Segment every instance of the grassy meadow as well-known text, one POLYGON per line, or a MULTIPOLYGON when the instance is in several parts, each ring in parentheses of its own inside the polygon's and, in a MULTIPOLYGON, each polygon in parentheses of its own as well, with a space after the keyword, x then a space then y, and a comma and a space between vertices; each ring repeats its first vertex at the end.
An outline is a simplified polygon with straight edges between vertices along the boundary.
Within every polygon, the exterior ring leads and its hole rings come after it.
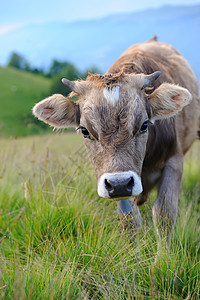
POLYGON ((175 229, 172 237, 171 258, 165 257, 155 263, 157 239, 155 230, 153 226, 151 209, 155 195, 153 193, 149 201, 140 208, 144 225, 138 237, 139 243, 137 248, 129 242, 128 234, 121 232, 121 226, 114 202, 99 198, 96 191, 96 181, 81 140, 81 136, 75 134, 53 133, 49 135, 12 139, 0 139, 0 271, 0 294, 2 299, 200 299, 200 146, 200 142, 196 142, 185 160, 183 182, 180 194, 179 213, 175 229))
POLYGON ((45 125, 38 124, 38 121, 32 116, 31 111, 32 108, 35 103, 41 100, 49 95, 49 90, 51 82, 49 79, 26 72, 9 67, 0 67, 0 102, 1 106, 0 113, 0 137, 20 136, 24 136, 32 134, 37 134, 43 132, 48 127, 44 124, 45 125))

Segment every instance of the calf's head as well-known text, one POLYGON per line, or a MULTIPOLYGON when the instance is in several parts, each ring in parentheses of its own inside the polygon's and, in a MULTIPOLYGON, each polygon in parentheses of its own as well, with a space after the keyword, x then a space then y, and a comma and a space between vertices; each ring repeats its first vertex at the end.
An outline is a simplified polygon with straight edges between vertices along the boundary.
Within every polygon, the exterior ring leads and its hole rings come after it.
POLYGON ((188 90, 173 84, 165 83, 162 84, 150 94, 145 94, 145 88, 153 83, 159 76, 161 72, 156 72, 150 75, 137 74, 126 75, 122 73, 111 75, 89 75, 85 81, 78 81, 72 82, 63 78, 63 83, 73 91, 73 95, 79 96, 79 100, 76 103, 58 93, 36 104, 33 109, 33 114, 41 120, 57 128, 64 128, 70 126, 78 128, 82 133, 88 153, 94 167, 96 176, 98 183, 98 193, 101 197, 110 198, 120 198, 138 195, 142 192, 142 185, 140 176, 146 149, 146 145, 148 137, 148 124, 153 120, 165 118, 173 116, 191 101, 191 95, 188 90))

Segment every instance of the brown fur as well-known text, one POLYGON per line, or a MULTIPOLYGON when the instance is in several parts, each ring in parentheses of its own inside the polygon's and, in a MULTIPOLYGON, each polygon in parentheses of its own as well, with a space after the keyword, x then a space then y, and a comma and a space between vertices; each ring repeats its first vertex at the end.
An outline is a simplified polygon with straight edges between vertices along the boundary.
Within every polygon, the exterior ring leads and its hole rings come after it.
POLYGON ((178 195, 181 182, 183 160, 183 156, 190 147, 197 136, 198 124, 198 118, 200 111, 200 101, 198 93, 198 84, 193 72, 187 62, 178 51, 168 44, 158 42, 156 36, 144 43, 135 45, 127 49, 121 56, 110 68, 106 74, 102 75, 89 74, 86 81, 75 82, 75 93, 79 95, 79 99, 75 105, 61 95, 56 96, 60 102, 56 102, 53 96, 36 105, 33 111, 36 116, 42 120, 58 127, 61 118, 60 128, 72 124, 84 127, 89 131, 89 138, 84 139, 89 156, 93 164, 97 180, 104 174, 133 171, 141 176, 143 188, 143 192, 135 199, 139 206, 147 200, 149 194, 154 187, 158 187, 158 196, 153 207, 153 217, 159 233, 160 237, 166 237, 169 247, 170 233, 175 223, 178 207, 178 195), (157 71, 162 71, 161 75, 149 86, 144 90, 145 75, 151 74, 157 71), (149 126, 148 134, 140 134, 140 129, 144 121, 149 118, 155 119, 155 123, 149 126), (67 113, 68 108, 73 111, 67 113))
MULTIPOLYGON (((183 155, 190 147, 195 138, 197 127, 199 108, 200 104, 198 94, 198 84, 193 72, 188 64, 178 51, 169 45, 159 42, 154 38, 143 44, 135 45, 126 50, 121 56, 110 68, 108 73, 116 73, 124 67, 124 72, 128 74, 135 73, 139 73, 150 74, 158 70, 162 72, 161 76, 156 81, 153 86, 151 93, 163 82, 175 83, 188 89, 193 94, 193 101, 189 106, 185 107, 181 113, 174 119, 156 121, 155 125, 149 128, 150 131, 147 146, 146 154, 143 167, 142 178, 146 178, 146 172, 148 175, 151 169, 162 169, 166 161, 177 151, 180 151, 183 155)), ((138 204, 142 204, 147 198, 142 195, 138 197, 138 204)), ((149 187, 143 190, 149 192, 155 184, 145 184, 149 187)))
MULTIPOLYGON (((168 119, 155 121, 155 124, 149 127, 149 133, 146 147, 146 151, 141 174, 143 186, 143 193, 136 198, 137 205, 141 205, 146 201, 151 190, 157 185, 159 188, 159 193, 153 209, 154 222, 159 229, 158 223, 160 219, 169 214, 167 223, 163 223, 162 230, 158 229, 160 236, 165 228, 169 228, 166 232, 168 248, 170 240, 170 232, 174 225, 177 213, 178 201, 178 193, 181 180, 182 168, 182 158, 195 139, 198 126, 198 118, 200 106, 197 81, 189 65, 179 52, 169 45, 158 42, 155 37, 145 43, 133 46, 126 50, 118 60, 113 64, 105 75, 98 77, 94 77, 100 80, 111 79, 107 84, 118 84, 120 79, 127 74, 150 74, 156 71, 162 71, 161 75, 154 83, 151 88, 146 90, 146 99, 150 95, 164 82, 177 84, 189 90, 194 100, 187 106, 175 117, 168 119), (118 80, 114 81, 115 77, 118 80)), ((110 156, 110 151, 101 153, 99 157, 106 157, 106 164, 111 164, 111 170, 118 170, 115 165, 119 166, 120 171, 127 170, 128 166, 127 161, 132 165, 131 152, 129 155, 126 149, 135 149, 133 153, 137 153, 137 145, 129 145, 121 139, 118 143, 123 154, 119 158, 119 150, 118 156, 114 155, 110 156)), ((102 164, 102 160, 98 161, 93 161, 97 173, 100 165, 105 169, 109 169, 102 164)), ((100 113, 101 126, 104 127, 102 123, 104 112, 100 113)), ((109 125, 106 131, 110 137, 113 136, 113 132, 109 132, 109 125)), ((137 164, 139 158, 137 155, 133 164, 137 164)), ((108 141, 113 145, 113 140, 108 141)), ((92 158, 93 153, 89 152, 92 158)), ((127 136, 127 141, 131 139, 127 136)), ((94 151, 99 152, 99 148, 94 151)), ((134 111, 134 116, 136 115, 136 111, 134 111)), ((116 128, 114 125, 110 128, 116 128)), ((96 118, 99 118, 97 113, 96 118)), ((174 96, 177 100, 177 96, 174 96)))
POLYGON ((102 87, 110 87, 117 86, 120 80, 124 73, 122 67, 122 70, 120 72, 113 74, 102 75, 89 73, 88 77, 87 78, 88 81, 96 84, 97 86, 102 87))

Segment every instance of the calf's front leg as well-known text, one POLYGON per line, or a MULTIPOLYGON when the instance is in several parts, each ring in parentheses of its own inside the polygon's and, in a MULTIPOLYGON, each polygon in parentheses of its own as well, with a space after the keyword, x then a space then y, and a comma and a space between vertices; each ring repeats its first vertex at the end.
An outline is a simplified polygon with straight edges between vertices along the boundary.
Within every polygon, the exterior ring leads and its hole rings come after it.
POLYGON ((162 173, 161 181, 159 186, 158 195, 152 210, 154 223, 156 227, 159 238, 159 243, 158 254, 164 246, 170 254, 170 242, 172 230, 174 227, 177 215, 178 209, 178 199, 179 191, 181 183, 183 166, 183 157, 181 154, 177 154, 170 158, 167 163, 162 173))

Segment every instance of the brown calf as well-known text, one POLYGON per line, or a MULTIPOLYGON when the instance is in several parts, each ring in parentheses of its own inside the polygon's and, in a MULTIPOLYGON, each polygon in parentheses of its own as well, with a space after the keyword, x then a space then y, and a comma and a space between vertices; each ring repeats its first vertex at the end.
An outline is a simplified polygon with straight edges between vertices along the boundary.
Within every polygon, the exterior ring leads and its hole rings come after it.
POLYGON ((76 103, 58 93, 36 104, 32 113, 41 120, 55 127, 62 128, 70 126, 78 127, 82 133, 88 153, 94 167, 98 185, 98 193, 101 197, 125 199, 134 195, 137 205, 143 204, 147 199, 149 194, 155 186, 158 190, 158 195, 153 207, 153 218, 160 237, 166 239, 168 249, 170 244, 170 234, 176 220, 178 205, 178 197, 182 174, 183 162, 183 156, 190 147, 195 139, 197 134, 200 103, 198 93, 198 84, 193 72, 187 62, 178 51, 168 44, 158 42, 155 37, 144 43, 135 45, 126 50, 104 75, 89 75, 85 81, 78 81, 72 82, 63 78, 63 83, 73 91, 72 95, 80 96, 76 103))

